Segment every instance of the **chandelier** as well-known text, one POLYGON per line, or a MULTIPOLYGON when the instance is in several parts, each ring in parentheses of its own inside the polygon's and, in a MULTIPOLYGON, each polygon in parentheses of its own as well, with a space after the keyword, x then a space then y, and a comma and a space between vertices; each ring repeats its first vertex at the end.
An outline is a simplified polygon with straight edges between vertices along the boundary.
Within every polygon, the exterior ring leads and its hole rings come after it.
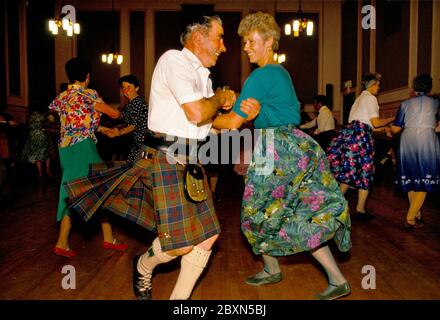
MULTIPOLYGON (((114 46, 115 41, 116 29, 116 24, 114 28, 113 41, 112 39, 111 49, 106 53, 102 54, 101 59, 103 63, 111 64, 115 61, 118 65, 122 64, 123 60, 123 55, 121 54, 116 50, 115 49, 115 44, 114 46)), ((112 1, 112 12, 114 12, 114 4, 113 0, 112 1)))
POLYGON ((298 38, 300 34, 301 33, 305 31, 307 36, 312 36, 313 32, 314 24, 312 20, 308 20, 308 19, 304 17, 301 8, 301 0, 299 0, 299 9, 297 13, 297 18, 293 20, 293 22, 285 25, 284 29, 285 35, 291 35, 293 31, 293 37, 298 38))
POLYGON ((80 25, 76 21, 76 14, 75 7, 71 5, 62 6, 61 15, 55 19, 49 20, 49 29, 53 35, 57 35, 59 29, 66 30, 67 36, 71 37, 75 34, 80 34, 80 25))
POLYGON ((101 58, 103 63, 105 63, 112 64, 114 60, 117 64, 122 64, 123 60, 123 55, 121 54, 112 47, 112 48, 109 52, 102 54, 101 58))

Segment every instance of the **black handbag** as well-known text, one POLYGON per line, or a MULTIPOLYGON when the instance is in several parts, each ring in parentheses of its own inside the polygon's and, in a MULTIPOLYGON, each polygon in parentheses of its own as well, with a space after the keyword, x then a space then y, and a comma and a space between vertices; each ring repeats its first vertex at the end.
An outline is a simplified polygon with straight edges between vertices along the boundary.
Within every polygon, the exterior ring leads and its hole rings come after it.
POLYGON ((201 166, 197 164, 186 164, 184 172, 184 193, 187 200, 193 203, 201 203, 207 199, 207 193, 205 189, 204 176, 203 170, 201 166))

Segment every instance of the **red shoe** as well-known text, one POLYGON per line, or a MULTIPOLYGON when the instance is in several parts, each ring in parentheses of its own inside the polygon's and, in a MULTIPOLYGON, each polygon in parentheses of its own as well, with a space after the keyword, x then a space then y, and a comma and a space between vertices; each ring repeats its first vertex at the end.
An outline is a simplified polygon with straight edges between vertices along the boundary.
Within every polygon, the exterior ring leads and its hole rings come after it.
POLYGON ((102 246, 105 249, 110 249, 118 251, 125 251, 128 247, 128 245, 124 244, 122 244, 116 243, 116 239, 114 239, 113 243, 107 242, 108 241, 103 241, 102 246))
POLYGON ((66 258, 71 258, 75 256, 76 256, 77 252, 68 248, 69 249, 65 249, 58 247, 54 247, 53 252, 55 254, 59 256, 68 257, 66 258))

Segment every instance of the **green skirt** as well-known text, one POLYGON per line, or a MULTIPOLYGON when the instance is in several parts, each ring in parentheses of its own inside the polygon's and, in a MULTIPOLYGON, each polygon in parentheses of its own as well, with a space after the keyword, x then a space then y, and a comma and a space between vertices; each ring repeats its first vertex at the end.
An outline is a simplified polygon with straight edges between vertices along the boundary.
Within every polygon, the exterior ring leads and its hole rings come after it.
POLYGON ((60 188, 58 208, 57 211, 57 221, 59 221, 66 215, 70 215, 70 212, 68 208, 68 195, 65 189, 64 185, 68 182, 78 178, 87 176, 88 174, 90 165, 103 162, 98 153, 95 143, 92 139, 89 138, 78 143, 68 147, 63 148, 59 148, 59 153, 62 172, 62 179, 60 188))

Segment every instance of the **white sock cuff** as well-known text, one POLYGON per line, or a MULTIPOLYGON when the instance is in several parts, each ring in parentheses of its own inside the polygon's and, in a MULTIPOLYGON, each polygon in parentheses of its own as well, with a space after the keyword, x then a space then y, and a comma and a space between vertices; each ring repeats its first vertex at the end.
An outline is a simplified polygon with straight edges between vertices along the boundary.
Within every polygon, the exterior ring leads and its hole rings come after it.
POLYGON ((176 256, 172 256, 162 251, 160 241, 158 237, 156 237, 153 242, 152 245, 153 250, 154 254, 161 262, 166 263, 178 257, 176 256))
POLYGON ((209 260, 212 250, 207 251, 196 246, 194 246, 192 251, 182 257, 182 262, 186 262, 196 266, 200 268, 204 268, 209 260))

